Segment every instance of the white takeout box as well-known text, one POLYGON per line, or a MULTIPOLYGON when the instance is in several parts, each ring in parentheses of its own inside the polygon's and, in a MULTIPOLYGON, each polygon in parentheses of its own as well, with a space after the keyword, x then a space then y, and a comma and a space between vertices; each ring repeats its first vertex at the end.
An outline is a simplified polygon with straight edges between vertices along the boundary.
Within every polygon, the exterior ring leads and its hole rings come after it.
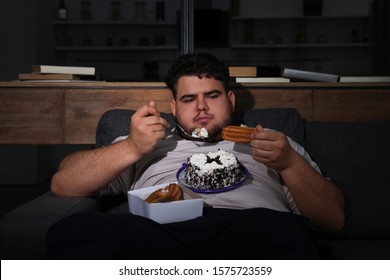
POLYGON ((148 203, 144 201, 152 192, 161 188, 165 188, 170 183, 165 183, 154 186, 130 191, 128 191, 128 201, 130 213, 149 218, 161 224, 184 221, 192 219, 201 216, 203 212, 203 200, 200 196, 181 185, 183 192, 184 200, 158 203, 148 203))

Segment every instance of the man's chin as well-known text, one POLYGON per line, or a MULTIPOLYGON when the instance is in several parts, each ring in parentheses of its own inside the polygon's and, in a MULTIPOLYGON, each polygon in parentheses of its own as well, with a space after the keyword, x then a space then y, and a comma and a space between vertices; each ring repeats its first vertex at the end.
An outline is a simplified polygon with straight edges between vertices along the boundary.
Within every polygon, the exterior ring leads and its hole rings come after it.
POLYGON ((222 129, 220 128, 216 128, 218 129, 215 129, 208 131, 209 136, 208 138, 208 142, 218 142, 222 140, 222 129))

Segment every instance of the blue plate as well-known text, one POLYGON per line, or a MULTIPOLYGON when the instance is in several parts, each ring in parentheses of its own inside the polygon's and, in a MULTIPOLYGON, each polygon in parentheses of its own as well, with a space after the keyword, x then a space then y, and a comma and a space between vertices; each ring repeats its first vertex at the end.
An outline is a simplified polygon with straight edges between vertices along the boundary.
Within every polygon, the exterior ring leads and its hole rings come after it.
POLYGON ((178 182, 192 191, 198 193, 204 193, 208 194, 213 193, 217 193, 229 191, 239 187, 245 182, 248 171, 243 165, 242 167, 243 175, 238 183, 237 183, 233 185, 222 188, 216 189, 200 189, 194 188, 190 185, 188 185, 185 181, 185 177, 184 171, 187 165, 186 163, 183 163, 181 168, 178 171, 176 175, 178 182))

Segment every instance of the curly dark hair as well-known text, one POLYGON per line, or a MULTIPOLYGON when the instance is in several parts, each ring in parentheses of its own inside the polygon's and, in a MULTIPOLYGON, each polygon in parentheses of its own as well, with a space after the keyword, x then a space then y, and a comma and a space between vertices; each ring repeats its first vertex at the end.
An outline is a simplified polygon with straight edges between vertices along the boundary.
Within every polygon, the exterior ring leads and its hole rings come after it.
POLYGON ((229 83, 229 71, 227 66, 214 56, 208 53, 196 53, 192 54, 185 54, 179 57, 175 63, 171 66, 165 79, 166 84, 173 94, 174 98, 176 98, 177 90, 177 83, 180 77, 185 76, 196 76, 200 78, 206 77, 207 78, 213 78, 222 82, 223 85, 226 92, 228 91, 229 83))

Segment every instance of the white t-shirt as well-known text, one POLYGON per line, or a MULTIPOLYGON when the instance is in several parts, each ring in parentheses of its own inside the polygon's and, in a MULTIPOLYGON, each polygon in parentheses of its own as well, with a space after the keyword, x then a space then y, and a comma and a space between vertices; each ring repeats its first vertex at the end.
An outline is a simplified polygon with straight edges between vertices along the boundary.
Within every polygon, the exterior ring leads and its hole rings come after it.
MULTIPOLYGON (((247 144, 242 144, 229 141, 221 141, 217 143, 209 143, 197 141, 184 140, 173 132, 165 140, 159 141, 154 151, 149 154, 123 173, 103 190, 100 195, 127 193, 127 191, 176 181, 176 176, 177 172, 187 160, 192 155, 196 153, 206 153, 215 151, 221 149, 234 154, 238 159, 248 170, 248 175, 243 185, 230 191, 210 194, 200 194, 208 205, 218 208, 242 209, 262 207, 286 212, 289 211, 299 214, 300 212, 292 198, 286 187, 282 185, 280 177, 276 170, 268 168, 264 164, 254 161, 251 155, 251 147, 247 144)), ((311 159, 307 152, 299 144, 288 138, 293 148, 300 154, 319 172, 319 168, 311 159)), ((122 140, 126 137, 120 137, 113 142, 122 140)))

